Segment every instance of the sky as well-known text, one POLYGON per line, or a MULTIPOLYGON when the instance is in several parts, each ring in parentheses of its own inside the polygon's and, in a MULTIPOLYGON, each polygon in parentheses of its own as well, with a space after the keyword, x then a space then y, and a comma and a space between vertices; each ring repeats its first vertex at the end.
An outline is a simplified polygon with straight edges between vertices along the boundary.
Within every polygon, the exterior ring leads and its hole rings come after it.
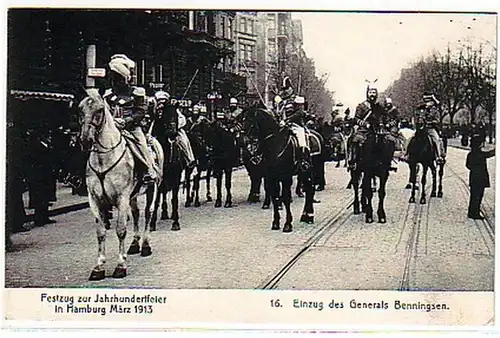
POLYGON ((328 88, 335 92, 335 100, 343 102, 349 106, 354 106, 365 99, 366 78, 371 81, 377 79, 378 91, 383 91, 391 82, 399 78, 401 70, 420 58, 433 52, 446 50, 447 45, 457 48, 464 41, 471 41, 475 44, 482 42, 489 48, 497 44, 497 17, 492 15, 454 14, 413 14, 331 13, 292 13, 292 19, 301 19, 303 31, 303 47, 308 57, 314 58, 317 71, 329 73, 328 88))

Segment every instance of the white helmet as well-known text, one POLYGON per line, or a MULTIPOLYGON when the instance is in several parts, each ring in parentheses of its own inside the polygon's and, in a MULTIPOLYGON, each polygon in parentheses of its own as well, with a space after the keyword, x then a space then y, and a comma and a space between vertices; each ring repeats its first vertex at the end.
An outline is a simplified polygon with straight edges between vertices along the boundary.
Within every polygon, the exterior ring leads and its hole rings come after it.
POLYGON ((229 100, 230 105, 236 105, 238 104, 238 100, 235 98, 230 98, 230 102, 229 100))

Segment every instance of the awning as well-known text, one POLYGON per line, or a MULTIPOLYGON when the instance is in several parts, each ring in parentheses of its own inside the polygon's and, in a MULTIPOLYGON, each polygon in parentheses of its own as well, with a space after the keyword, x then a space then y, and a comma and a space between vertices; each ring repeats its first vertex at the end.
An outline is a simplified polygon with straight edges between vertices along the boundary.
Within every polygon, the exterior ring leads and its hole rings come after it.
POLYGON ((19 100, 26 101, 31 99, 34 100, 46 100, 51 101, 68 102, 68 105, 71 107, 75 98, 74 95, 70 94, 59 93, 49 92, 23 91, 25 90, 11 90, 10 93, 14 98, 19 100))

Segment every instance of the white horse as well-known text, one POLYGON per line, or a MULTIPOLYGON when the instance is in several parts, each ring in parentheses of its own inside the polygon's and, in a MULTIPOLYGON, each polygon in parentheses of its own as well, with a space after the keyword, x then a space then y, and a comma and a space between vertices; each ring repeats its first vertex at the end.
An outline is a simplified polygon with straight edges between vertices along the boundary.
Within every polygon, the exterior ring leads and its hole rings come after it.
POLYGON ((148 256, 152 253, 149 241, 149 229, 152 213, 156 213, 154 201, 157 197, 158 186, 161 180, 163 164, 163 151, 158 141, 152 139, 157 167, 158 179, 152 184, 145 186, 139 181, 135 172, 135 159, 121 132, 116 126, 109 106, 100 95, 96 89, 86 89, 88 97, 84 98, 79 105, 81 116, 81 130, 80 134, 83 150, 90 151, 87 167, 87 173, 86 177, 90 208, 96 219, 96 225, 98 244, 98 256, 97 263, 88 280, 101 280, 105 278, 105 270, 104 265, 106 261, 105 249, 106 231, 110 229, 110 216, 112 208, 117 208, 117 222, 116 231, 119 241, 119 247, 118 264, 113 273, 113 278, 123 278, 127 274, 125 246, 125 241, 127 230, 127 223, 132 213, 134 221, 134 239, 128 252, 130 254, 139 253, 139 241, 141 237, 139 230, 139 212, 137 204, 137 196, 146 194, 145 228, 142 234, 142 246, 140 251, 142 256, 148 256))

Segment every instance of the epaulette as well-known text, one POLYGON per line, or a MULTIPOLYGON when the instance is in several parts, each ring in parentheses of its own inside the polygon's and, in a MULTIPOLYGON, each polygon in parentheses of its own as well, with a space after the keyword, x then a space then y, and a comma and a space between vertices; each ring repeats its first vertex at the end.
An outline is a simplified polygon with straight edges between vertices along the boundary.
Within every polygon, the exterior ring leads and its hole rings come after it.
POLYGON ((105 98, 111 95, 113 92, 111 88, 107 88, 109 89, 106 89, 103 95, 103 98, 105 98))

